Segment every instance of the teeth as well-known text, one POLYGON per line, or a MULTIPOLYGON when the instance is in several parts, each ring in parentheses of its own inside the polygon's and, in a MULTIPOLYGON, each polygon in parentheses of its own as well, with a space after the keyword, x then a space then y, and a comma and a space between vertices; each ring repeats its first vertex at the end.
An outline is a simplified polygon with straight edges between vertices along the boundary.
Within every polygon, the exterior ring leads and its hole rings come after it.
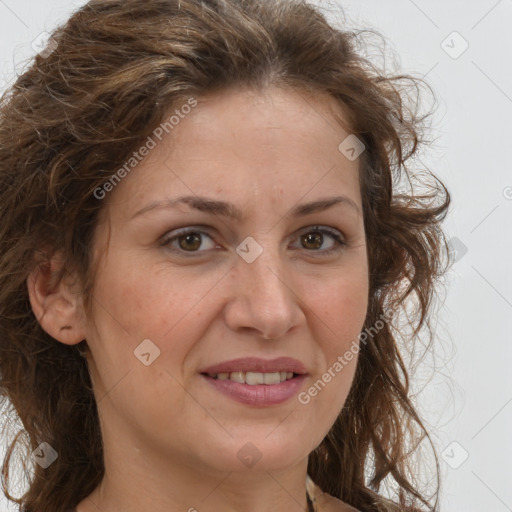
MULTIPOLYGON (((246 372, 245 377, 245 382, 250 385, 260 385, 265 383, 265 375, 262 373, 250 372, 246 372)), ((266 374, 269 375, 275 375, 273 374, 266 374)))
POLYGON ((262 375, 264 379, 264 384, 269 385, 275 384, 279 384, 280 382, 280 372, 274 372, 276 373, 271 373, 259 374, 257 375, 262 375))
POLYGON ((263 384, 268 385, 278 384, 287 380, 293 378, 293 372, 274 372, 270 373, 250 372, 245 372, 237 371, 237 372, 213 374, 209 374, 210 377, 220 380, 231 380, 240 383, 245 383, 249 385, 259 385, 263 384))
POLYGON ((230 375, 230 380, 240 383, 245 383, 245 372, 239 372, 231 372, 230 375))

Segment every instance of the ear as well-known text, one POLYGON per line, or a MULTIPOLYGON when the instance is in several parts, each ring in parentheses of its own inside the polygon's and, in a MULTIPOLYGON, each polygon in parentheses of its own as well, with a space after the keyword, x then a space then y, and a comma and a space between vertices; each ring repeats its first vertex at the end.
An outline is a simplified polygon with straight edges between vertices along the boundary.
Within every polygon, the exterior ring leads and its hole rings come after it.
POLYGON ((85 339, 85 317, 82 305, 81 289, 72 282, 73 276, 66 276, 59 282, 55 284, 55 278, 63 263, 59 251, 47 262, 40 263, 27 278, 27 285, 30 302, 34 313, 43 330, 62 343, 70 345, 76 344, 85 339))

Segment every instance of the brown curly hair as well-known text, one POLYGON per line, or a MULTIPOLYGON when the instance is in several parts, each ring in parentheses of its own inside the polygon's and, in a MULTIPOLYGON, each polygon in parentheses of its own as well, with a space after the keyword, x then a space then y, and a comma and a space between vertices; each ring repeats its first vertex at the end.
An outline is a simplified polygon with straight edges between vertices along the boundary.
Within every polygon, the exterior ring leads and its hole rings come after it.
MULTIPOLYGON (((360 178, 370 276, 369 305, 364 327, 368 330, 388 311, 412 302, 417 306, 408 342, 412 343, 428 322, 436 287, 450 260, 440 223, 448 211, 450 196, 444 185, 431 173, 414 174, 406 163, 418 150, 425 118, 408 105, 408 91, 418 92, 424 80, 402 75, 384 74, 357 50, 361 33, 333 27, 317 7, 298 0, 91 0, 52 34, 55 49, 37 57, 0 100, 0 385, 4 405, 10 403, 24 428, 11 441, 2 468, 2 486, 7 498, 19 504, 23 512, 63 512, 75 506, 98 486, 104 475, 102 440, 97 410, 86 360, 82 357, 86 340, 72 347, 59 342, 42 330, 30 306, 26 281, 32 270, 62 250, 64 265, 55 278, 56 283, 69 272, 77 272, 83 285, 85 307, 90 308, 95 272, 89 249, 102 203, 93 194, 165 118, 172 106, 182 104, 183 99, 230 87, 249 87, 259 90, 273 83, 332 96, 349 113, 350 129, 367 147, 360 159, 360 178), (10 459, 25 436, 27 455, 21 462, 26 473, 28 454, 46 440, 60 455, 47 470, 33 464, 28 491, 16 500, 8 491, 10 459), (397 185, 409 181, 410 188, 398 190, 397 185)), ((366 512, 397 510, 438 510, 439 468, 436 456, 436 488, 431 497, 425 494, 411 469, 411 455, 425 438, 435 455, 435 449, 410 399, 409 376, 396 341, 402 333, 388 321, 361 346, 355 377, 346 403, 327 436, 309 457, 308 473, 322 490, 366 512), (382 496, 382 485, 391 480, 396 490, 394 502, 382 496)))

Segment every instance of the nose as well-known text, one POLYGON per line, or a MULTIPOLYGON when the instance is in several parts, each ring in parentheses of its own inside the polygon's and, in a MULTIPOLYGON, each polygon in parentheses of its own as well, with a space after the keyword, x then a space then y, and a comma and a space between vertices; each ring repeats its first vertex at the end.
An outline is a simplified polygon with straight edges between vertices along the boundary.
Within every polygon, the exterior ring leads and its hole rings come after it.
POLYGON ((305 322, 305 316, 301 306, 303 302, 298 295, 297 279, 286 263, 280 260, 280 256, 265 249, 262 254, 252 263, 248 263, 241 258, 235 262, 231 277, 231 296, 225 308, 225 320, 230 329, 236 332, 254 332, 265 339, 277 339, 282 337, 305 322))

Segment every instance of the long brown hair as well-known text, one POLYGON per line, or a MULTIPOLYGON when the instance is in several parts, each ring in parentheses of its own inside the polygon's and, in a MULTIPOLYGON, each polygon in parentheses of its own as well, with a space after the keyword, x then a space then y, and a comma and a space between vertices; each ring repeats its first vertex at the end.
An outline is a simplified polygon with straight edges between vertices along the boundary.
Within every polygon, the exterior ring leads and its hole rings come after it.
POLYGON ((2 98, 0 108, 0 384, 5 403, 9 402, 24 428, 11 442, 2 469, 3 492, 26 512, 64 512, 88 496, 101 482, 104 472, 101 431, 87 363, 82 354, 87 348, 86 339, 74 347, 58 342, 42 330, 31 309, 26 286, 27 275, 57 251, 62 251, 64 265, 55 282, 75 271, 83 284, 85 306, 90 306, 95 274, 90 248, 99 212, 104 204, 95 193, 131 155, 173 109, 192 97, 229 87, 250 87, 258 90, 272 84, 332 95, 349 114, 351 131, 366 147, 360 158, 360 177, 370 274, 369 306, 364 327, 371 335, 362 343, 353 384, 343 409, 327 436, 309 457, 308 472, 322 490, 366 512, 397 510, 437 510, 439 467, 435 456, 436 489, 427 497, 411 468, 411 454, 429 436, 409 397, 409 376, 396 341, 403 333, 382 315, 405 305, 410 297, 417 308, 407 342, 413 344, 420 329, 427 325, 439 278, 446 269, 446 242, 440 224, 449 207, 449 193, 433 174, 414 174, 408 162, 420 146, 424 117, 408 105, 406 91, 417 91, 421 80, 408 76, 384 74, 357 51, 358 33, 332 26, 317 8, 298 0, 92 0, 52 34, 51 47, 37 57, 2 98), (28 453, 22 462, 29 479, 29 490, 17 500, 8 493, 10 459, 16 447, 24 443, 28 453), (46 441, 59 455, 46 470, 34 463, 27 472, 28 454, 46 441), (394 482, 396 508, 381 492, 382 483, 394 482), (410 189, 395 189, 400 179, 411 184, 410 189))

